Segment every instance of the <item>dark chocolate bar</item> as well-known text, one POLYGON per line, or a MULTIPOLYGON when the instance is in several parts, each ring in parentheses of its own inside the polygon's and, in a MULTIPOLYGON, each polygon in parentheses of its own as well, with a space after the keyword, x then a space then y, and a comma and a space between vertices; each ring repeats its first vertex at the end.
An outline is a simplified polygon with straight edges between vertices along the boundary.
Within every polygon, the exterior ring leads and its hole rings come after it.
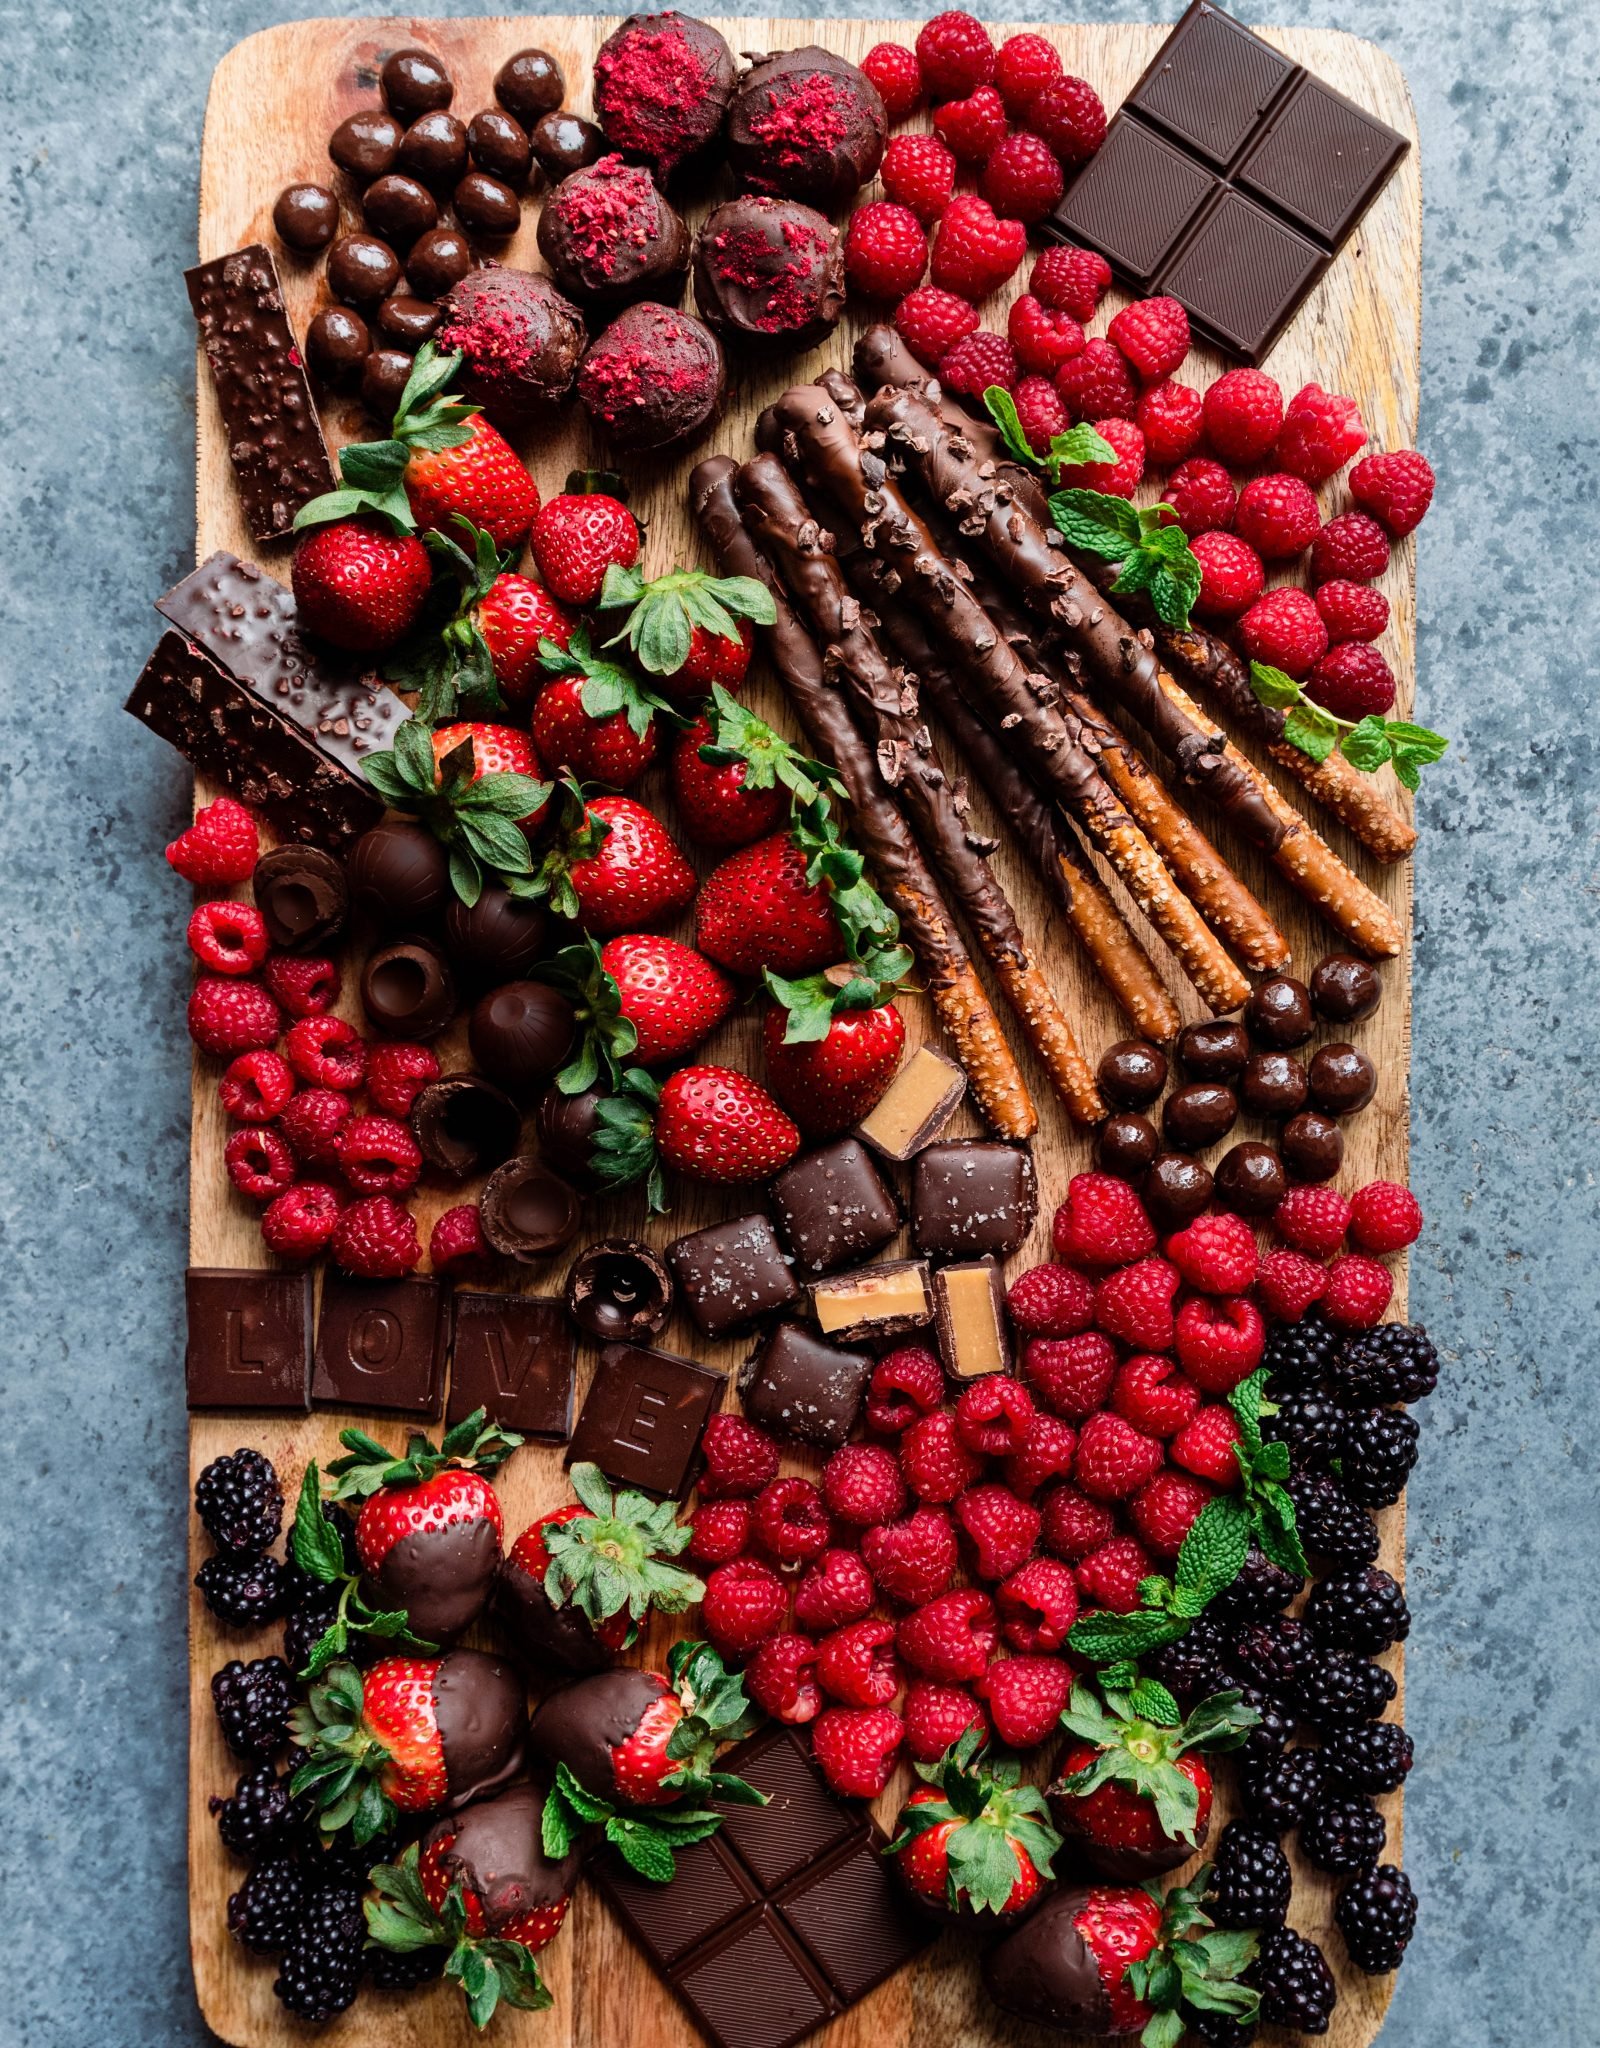
POLYGON ((482 1406, 490 1421, 546 1442, 564 1442, 571 1433, 574 1385, 575 1333, 564 1300, 514 1294, 461 1292, 455 1296, 451 1379, 445 1420, 453 1424, 482 1406))
POLYGON ((681 1499, 687 1490, 704 1423, 721 1399, 726 1376, 690 1360, 639 1345, 606 1344, 572 1438, 567 1463, 592 1461, 613 1481, 664 1497, 681 1499))
POLYGON ((779 1227, 795 1258, 809 1275, 823 1274, 868 1257, 896 1234, 901 1222, 898 1202, 861 1141, 847 1136, 800 1157, 775 1177, 768 1192, 779 1227))
POLYGON ((215 389, 240 498, 251 533, 258 542, 281 538, 291 533, 296 512, 312 498, 335 490, 336 484, 302 356, 290 327, 274 258, 264 245, 252 245, 185 272, 185 281, 215 389))
POLYGON ((306 1272, 190 1268, 185 1277, 187 1332, 185 1366, 188 1407, 197 1410, 238 1407, 303 1411, 308 1407, 313 1335, 312 1275, 306 1272))
POLYGON ((325 1277, 316 1340, 312 1393, 315 1404, 436 1417, 440 1411, 449 1329, 446 1287, 436 1279, 415 1276, 391 1281, 359 1281, 331 1268, 325 1277))

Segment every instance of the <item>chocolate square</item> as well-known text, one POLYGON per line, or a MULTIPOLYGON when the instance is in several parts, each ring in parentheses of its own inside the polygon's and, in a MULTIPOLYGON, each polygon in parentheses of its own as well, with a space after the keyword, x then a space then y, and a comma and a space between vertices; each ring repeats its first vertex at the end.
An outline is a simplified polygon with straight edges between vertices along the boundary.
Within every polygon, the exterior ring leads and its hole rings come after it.
POLYGON ((1135 121, 1120 119, 1113 124, 1101 148, 1080 173, 1049 220, 1062 238, 1080 242, 1098 251, 1131 282, 1149 283, 1207 200, 1220 188, 1217 178, 1156 133, 1135 121))
POLYGON ((191 1410, 239 1407, 303 1412, 308 1408, 313 1336, 313 1286, 311 1273, 192 1268, 185 1275, 187 1334, 185 1357, 187 1404, 191 1410))
POLYGON ((1321 240, 1337 245, 1345 239, 1407 150, 1406 139, 1309 74, 1293 89, 1235 175, 1237 184, 1276 207, 1321 240))
POLYGON ((1262 359, 1327 264, 1325 252, 1237 189, 1225 189, 1163 273, 1159 289, 1183 302, 1197 330, 1250 361, 1262 359))
POLYGON ((1155 61, 1125 102, 1220 170, 1226 169, 1296 70, 1293 62, 1205 0, 1195 0, 1159 51, 1155 61))
POLYGON ((593 1461, 612 1480, 664 1497, 681 1499, 687 1488, 704 1423, 721 1399, 726 1376, 687 1359, 644 1347, 613 1343, 602 1348, 597 1370, 574 1431, 566 1462, 593 1461))
POLYGON ((774 1178, 768 1191, 779 1227, 797 1261, 811 1274, 825 1273, 870 1256, 897 1233, 901 1221, 898 1202, 863 1144, 848 1136, 797 1159, 774 1178))
POLYGON ((316 1340, 312 1395, 316 1405, 370 1409, 435 1418, 440 1410, 448 1333, 445 1286, 437 1279, 413 1277, 389 1281, 355 1280, 330 1267, 325 1277, 316 1340))
POLYGON ((677 1992, 718 2048, 790 2048, 838 2010, 829 1985, 771 1906, 761 1906, 692 1953, 673 1980, 677 1992))
POLYGON ((718 1835, 675 1851, 677 1872, 671 1883, 663 1884, 642 1877, 609 1845, 602 1846, 586 1865, 587 1874, 659 1971, 666 1971, 696 1945, 759 1901, 760 1894, 740 1862, 718 1835))
POLYGON ((722 1759, 718 1767, 738 1775, 770 1797, 765 1807, 727 1805, 722 1834, 749 1871, 759 1890, 769 1895, 863 1830, 861 1815, 832 1792, 811 1755, 808 1743, 793 1730, 772 1727, 749 1739, 722 1759))
POLYGON ((1024 1148, 988 1140, 967 1139, 934 1144, 917 1156, 912 1203, 912 1232, 918 1252, 941 1258, 1007 1257, 1018 1249, 1026 1238, 1037 1214, 1037 1188, 1032 1155, 1024 1148))
POLYGON ((812 1311, 824 1336, 845 1344, 906 1336, 929 1325, 934 1314, 926 1260, 883 1261, 809 1283, 812 1311))
POLYGON ((843 2005, 856 2003, 932 1943, 940 1929, 933 1916, 917 1908, 883 1855, 884 1839, 876 1830, 837 1852, 828 1862, 799 1876, 783 1890, 776 1902, 785 1920, 826 1975, 843 2005))
POLYGON ((766 1215, 754 1213, 681 1237, 667 1247, 666 1256, 693 1321, 704 1335, 716 1337, 736 1331, 797 1300, 800 1292, 789 1262, 766 1215))
POLYGON ((565 1442, 571 1432, 574 1389, 575 1331, 562 1299, 510 1294, 460 1293, 455 1296, 451 1379, 445 1420, 453 1424, 482 1406, 490 1421, 546 1442, 565 1442))
POLYGON ((795 1322, 779 1325, 761 1351, 742 1368, 738 1385, 747 1417, 777 1435, 834 1450, 846 1441, 860 1407, 874 1363, 868 1354, 837 1348, 795 1322))
POLYGON ((902 1164, 939 1135, 966 1094, 966 1076, 960 1065, 936 1047, 926 1044, 914 1048, 879 1100, 858 1125, 856 1135, 883 1156, 902 1164))

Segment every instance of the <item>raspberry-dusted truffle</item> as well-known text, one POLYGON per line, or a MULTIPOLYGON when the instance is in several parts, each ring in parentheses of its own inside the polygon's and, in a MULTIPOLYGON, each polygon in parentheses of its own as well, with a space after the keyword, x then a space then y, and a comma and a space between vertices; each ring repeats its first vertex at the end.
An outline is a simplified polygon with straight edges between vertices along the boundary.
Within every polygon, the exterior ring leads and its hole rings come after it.
POLYGON ((578 371, 578 394, 595 425, 605 431, 618 451, 634 453, 675 451, 696 439, 719 418, 727 391, 723 352, 715 336, 695 318, 655 303, 643 302, 622 312, 590 348, 578 371))
POLYGON ((848 205, 862 185, 875 176, 884 151, 887 122, 881 95, 855 64, 815 45, 758 58, 741 82, 728 114, 728 156, 743 187, 758 194, 804 199, 830 211, 848 205))
POLYGON ((593 308, 617 308, 643 296, 675 304, 682 292, 688 268, 689 236, 682 218, 660 193, 648 171, 612 152, 563 180, 543 206, 538 228, 538 245, 558 284, 578 302, 593 308))
POLYGON ((495 420, 514 422, 540 413, 568 397, 588 336, 581 314, 546 277, 496 264, 473 269, 452 288, 444 303, 444 319, 437 336, 441 352, 460 350, 464 356, 459 385, 461 395, 478 404, 495 420))
POLYGON ((594 108, 611 147, 647 164, 663 185, 685 170, 701 167, 713 157, 719 145, 735 79, 735 61, 725 39, 707 24, 672 10, 658 14, 630 16, 603 44, 594 63, 594 108))
POLYGON ((807 349, 824 339, 838 323, 846 300, 841 238, 824 216, 796 201, 747 195, 715 208, 697 234, 694 249, 695 299, 707 324, 723 338, 745 337, 807 349))

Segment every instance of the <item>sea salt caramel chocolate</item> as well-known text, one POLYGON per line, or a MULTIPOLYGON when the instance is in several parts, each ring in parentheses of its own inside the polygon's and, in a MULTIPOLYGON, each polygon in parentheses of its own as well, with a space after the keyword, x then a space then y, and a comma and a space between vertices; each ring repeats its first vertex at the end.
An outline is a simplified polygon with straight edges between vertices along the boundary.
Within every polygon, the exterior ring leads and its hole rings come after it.
POLYGON ((1012 1361, 1000 1266, 994 1258, 956 1262, 936 1269, 932 1278, 938 1348, 946 1369, 957 1378, 968 1379, 1007 1369, 1012 1361))
POLYGON ((879 1263, 809 1283, 812 1309, 822 1335, 846 1342, 894 1338, 928 1327, 934 1316, 927 1262, 919 1259, 879 1263))
POLYGON ((884 1095, 857 1128, 857 1135, 880 1155, 896 1162, 905 1162, 938 1137, 966 1094, 966 1076, 958 1063, 936 1048, 925 1044, 916 1048, 897 1071, 884 1095))
POLYGON ((830 1450, 845 1443, 856 1420, 872 1369, 871 1356, 826 1342, 798 1323, 781 1323, 764 1346, 747 1361, 739 1375, 739 1390, 747 1418, 775 1434, 830 1450))
POLYGON ((968 1139, 934 1144, 917 1156, 911 1212, 913 1236, 917 1251, 936 1258, 980 1255, 1005 1257, 1021 1248, 1037 1214, 1037 1188, 1032 1156, 1026 1149, 988 1140, 968 1139))

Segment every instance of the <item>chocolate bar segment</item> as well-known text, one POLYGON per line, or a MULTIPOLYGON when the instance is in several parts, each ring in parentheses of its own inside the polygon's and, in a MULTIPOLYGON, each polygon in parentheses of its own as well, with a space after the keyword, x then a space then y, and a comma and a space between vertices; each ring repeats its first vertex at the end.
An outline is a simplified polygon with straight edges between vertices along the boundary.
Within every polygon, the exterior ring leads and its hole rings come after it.
POLYGON ((934 1316, 927 1263, 921 1260, 882 1262, 810 1284, 813 1313, 823 1334, 844 1342, 896 1338, 926 1327, 934 1316))
POLYGON ((1229 16, 1203 1, 1185 13, 1125 103, 1218 170, 1225 171, 1297 71, 1293 62, 1229 16))
POLYGON ((417 1276, 391 1281, 358 1281, 330 1268, 324 1280, 315 1351, 311 1396, 317 1405, 370 1409, 429 1417, 439 1415, 449 1334, 446 1289, 439 1280, 417 1276))
POLYGON ((571 1431, 574 1390, 575 1332, 563 1300, 514 1294, 462 1293, 455 1296, 452 1365, 446 1420, 453 1425, 481 1406, 492 1422, 546 1442, 565 1442, 571 1431))
POLYGON ((1032 1156, 1026 1149, 988 1140, 969 1139, 943 1142, 926 1148, 917 1158, 912 1201, 912 1233, 918 1251, 935 1258, 1006 1257, 1021 1248, 1037 1214, 1037 1187, 1032 1156))
POLYGON ((1342 242, 1405 153, 1407 141, 1307 73, 1290 93, 1236 174, 1236 183, 1300 224, 1311 235, 1336 245, 1342 242))
POLYGON ((1259 361, 1330 260, 1320 248, 1238 190, 1224 187, 1161 279, 1161 290, 1183 303, 1193 321, 1232 353, 1259 361))
POLYGON ((675 1851, 676 1876, 666 1885, 641 1876, 608 1844, 589 1861, 586 1872, 658 1970, 669 1968, 692 1949, 760 1900, 760 1892, 719 1834, 675 1851))
POLYGON ((716 2048, 789 2048, 834 2015, 838 2008, 829 1985, 773 1907, 760 1906, 694 1952, 671 1976, 675 1988, 716 2048))
POLYGON ((731 1805, 724 1809, 723 1837, 733 1848, 761 1892, 770 1895, 861 1831, 861 1815, 832 1793, 815 1762, 805 1739, 787 1728, 766 1729, 723 1757, 718 1767, 742 1777, 769 1798, 766 1807, 731 1805))
POLYGON ((769 1194, 780 1230, 799 1264, 810 1274, 821 1274, 866 1258, 896 1234, 901 1222, 898 1203, 863 1144, 849 1136, 803 1156, 773 1178, 769 1194))
POLYGON ((1219 188, 1218 178, 1150 129, 1120 117, 1112 125, 1099 152, 1090 161, 1040 231, 1083 243, 1101 253, 1125 282, 1139 290, 1151 289, 1161 266, 1198 213, 1219 188))
POLYGON ((948 1372, 960 1380, 1007 1369, 1011 1361, 1011 1346, 1006 1315, 1003 1277, 998 1262, 991 1258, 953 1263, 936 1269, 933 1279, 937 1339, 941 1358, 948 1372))
POLYGON ((773 1433, 830 1450, 844 1444, 854 1424, 872 1369, 870 1356, 828 1343, 797 1323, 780 1324, 761 1351, 740 1370, 739 1389, 747 1417, 773 1433))
POLYGON ((289 535, 297 511, 312 498, 334 490, 335 480, 302 356, 290 328, 274 259, 266 246, 252 245, 186 271, 185 281, 217 397, 240 498, 251 533, 260 542, 289 535))
POLYGON ((883 1838, 874 1831, 843 1848, 819 1868, 811 1869, 783 1890, 777 1902, 783 1918, 827 1976, 842 2006, 853 2005, 920 1953, 931 1942, 937 1929, 929 1916, 915 1906, 883 1853, 883 1838))
POLYGON ((884 1158, 903 1163, 940 1135, 966 1093, 966 1075, 958 1063, 931 1044, 917 1047, 900 1067, 883 1096, 857 1128, 857 1135, 884 1158))
POLYGON ((304 1411, 308 1408, 313 1336, 313 1286, 311 1273, 192 1268, 184 1276, 188 1331, 184 1365, 189 1409, 252 1408, 304 1411))
POLYGON ((797 1301, 800 1293, 788 1260, 767 1216, 756 1212, 682 1237, 667 1247, 666 1256, 691 1317, 702 1334, 717 1338, 746 1328, 764 1316, 797 1301))
POLYGON ((693 1361, 645 1347, 623 1344, 606 1345, 571 1441, 566 1463, 593 1462, 612 1480, 662 1497, 683 1498, 705 1422, 722 1397, 726 1377, 693 1361))

